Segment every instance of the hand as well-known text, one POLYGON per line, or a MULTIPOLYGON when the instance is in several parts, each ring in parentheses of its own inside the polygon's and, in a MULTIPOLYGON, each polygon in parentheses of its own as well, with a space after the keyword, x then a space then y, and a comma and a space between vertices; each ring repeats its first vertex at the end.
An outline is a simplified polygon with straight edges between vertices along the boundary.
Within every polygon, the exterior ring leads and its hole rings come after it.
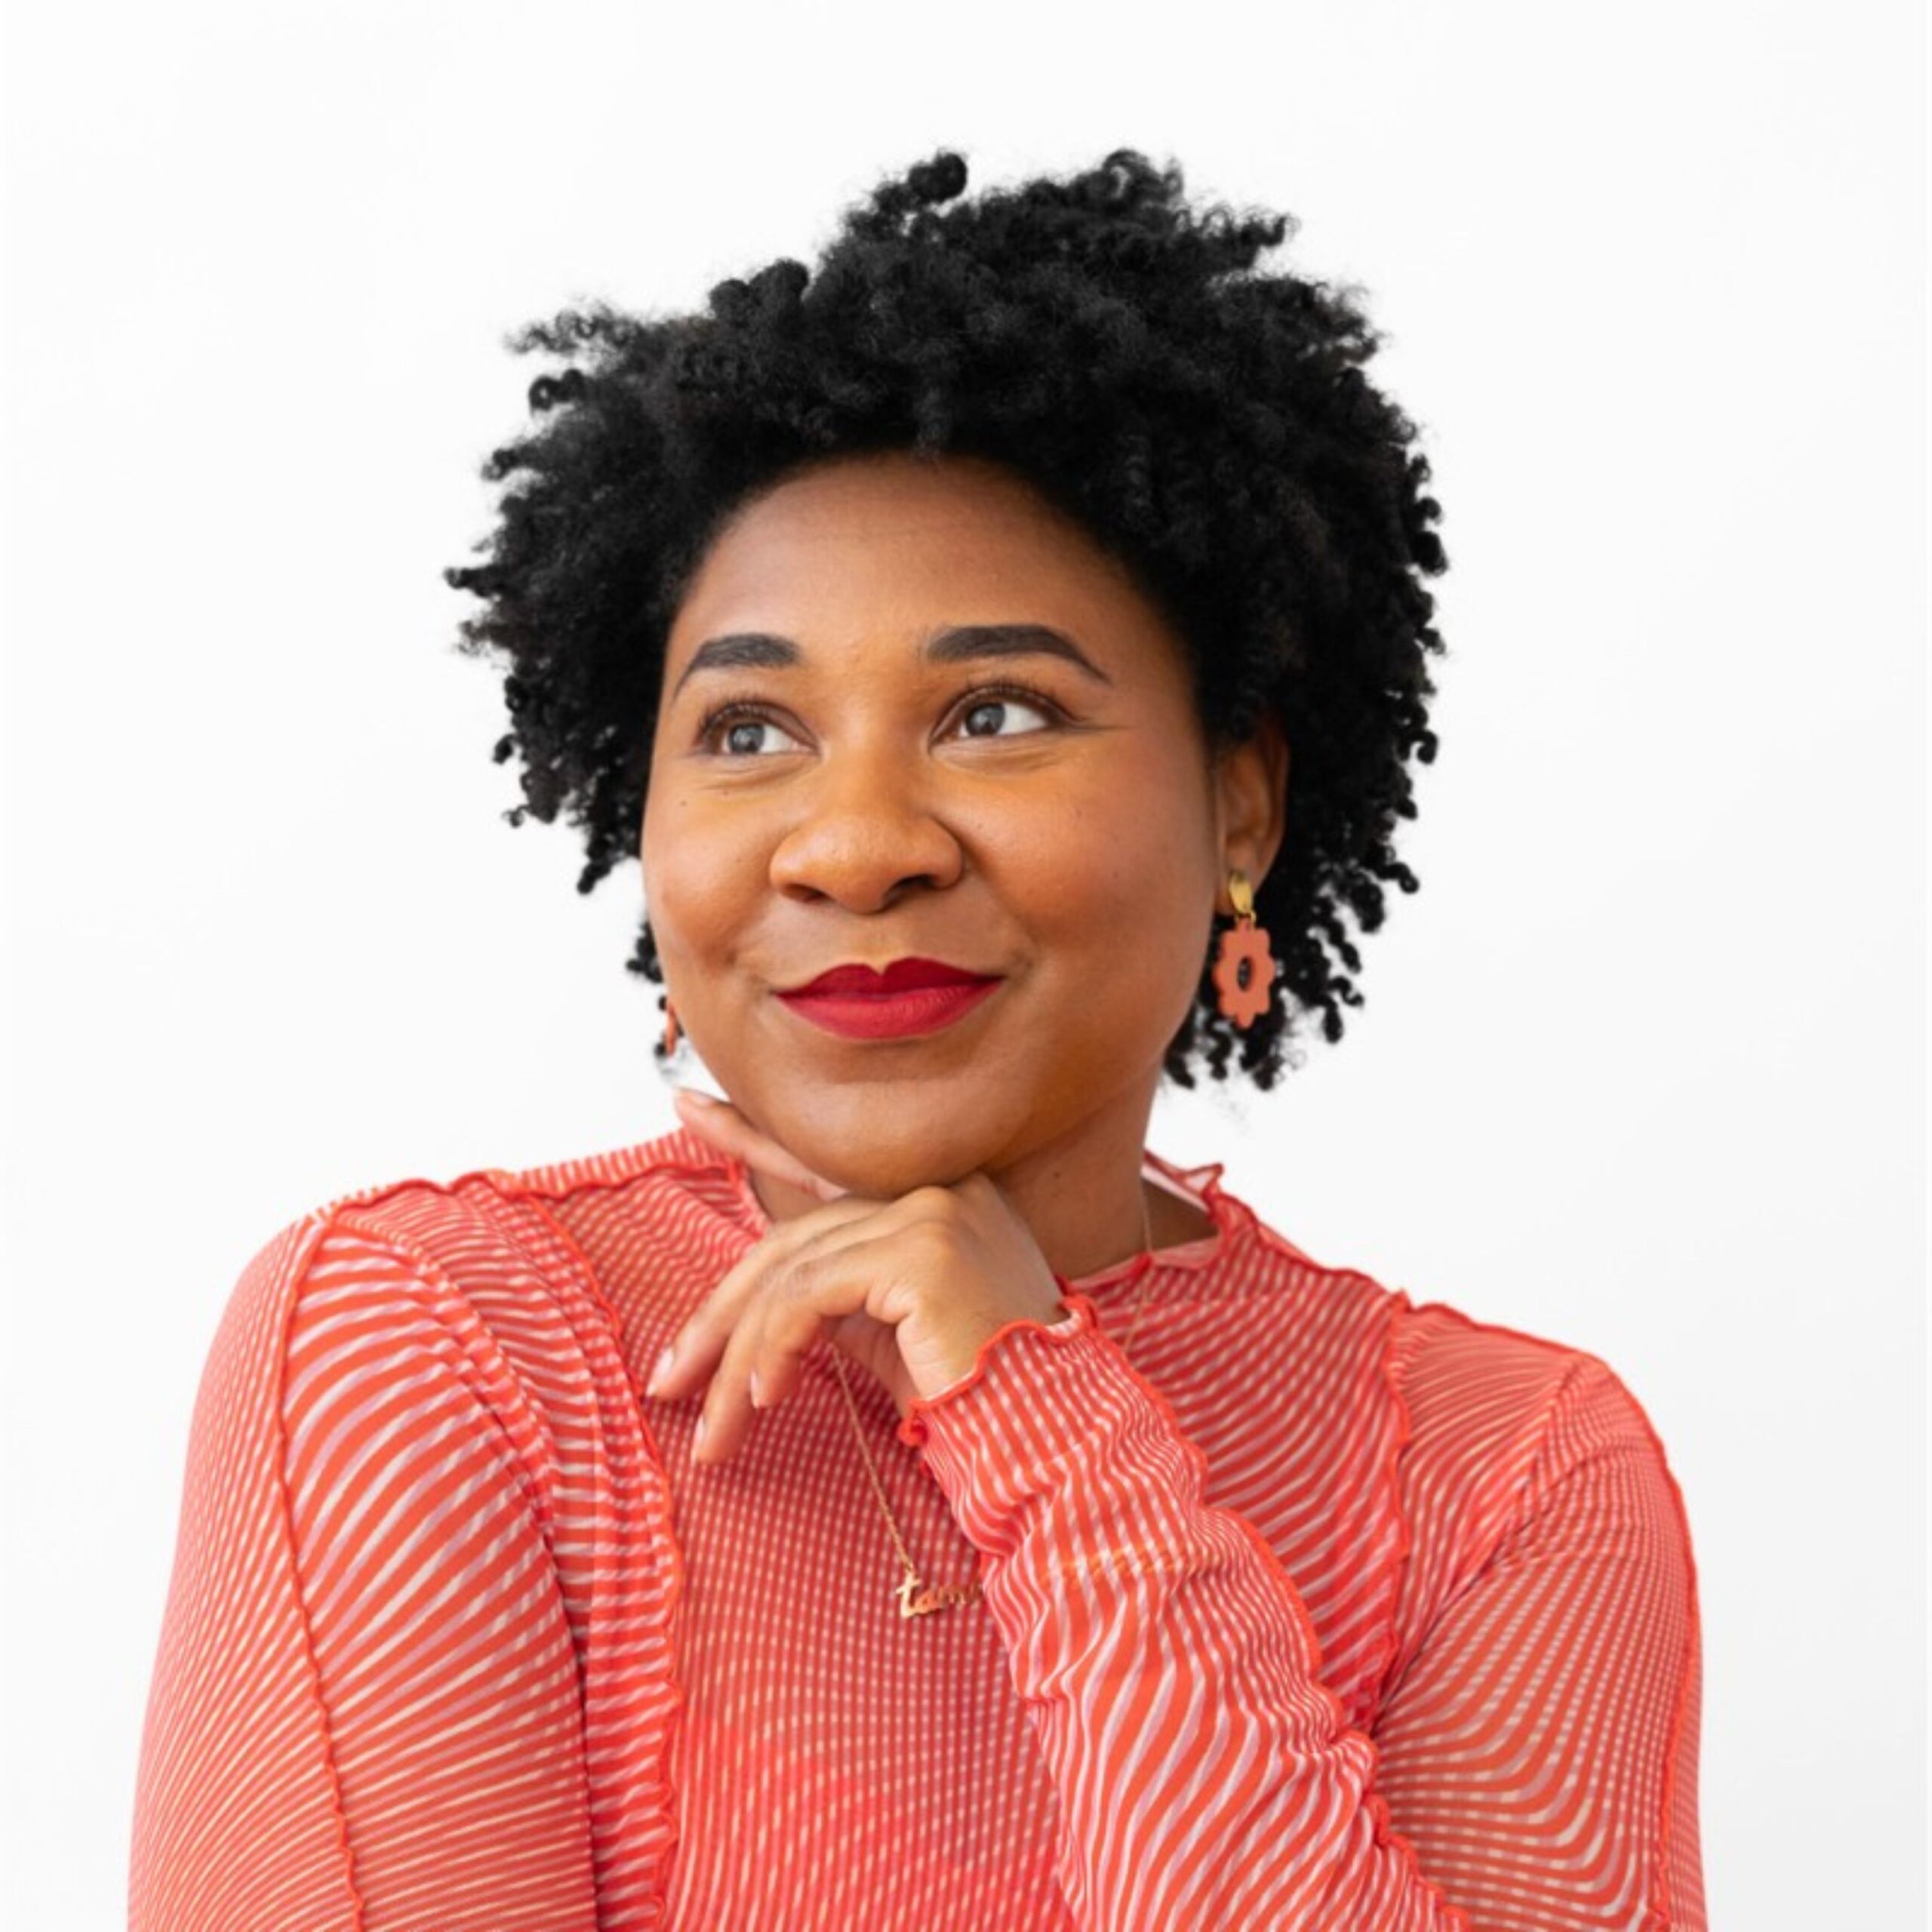
POLYGON ((778 1225, 722 1278, 673 1340, 672 1367, 653 1376, 647 1395, 676 1401, 710 1379, 693 1460, 722 1462, 742 1444, 756 1408, 775 1407, 795 1386, 801 1358, 822 1333, 885 1384, 903 1419, 914 1399, 934 1396, 970 1373, 983 1342, 1012 1321, 1060 1321, 1067 1316, 1052 1272, 1027 1226, 989 1175, 977 1171, 953 1185, 925 1186, 886 1202, 844 1192, 756 1128, 730 1103, 681 1091, 675 1097, 680 1118, 692 1131, 757 1170, 824 1197, 824 1204, 778 1225))

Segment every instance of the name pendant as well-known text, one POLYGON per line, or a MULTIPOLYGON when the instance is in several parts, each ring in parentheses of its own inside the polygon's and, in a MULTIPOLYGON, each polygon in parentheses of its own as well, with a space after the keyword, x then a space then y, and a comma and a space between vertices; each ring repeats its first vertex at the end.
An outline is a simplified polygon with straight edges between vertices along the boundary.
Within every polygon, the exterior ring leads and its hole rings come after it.
POLYGON ((980 1600, 980 1583, 925 1585, 909 1575, 896 1587, 894 1593, 899 1600, 901 1617, 925 1614, 955 1607, 964 1607, 980 1600))

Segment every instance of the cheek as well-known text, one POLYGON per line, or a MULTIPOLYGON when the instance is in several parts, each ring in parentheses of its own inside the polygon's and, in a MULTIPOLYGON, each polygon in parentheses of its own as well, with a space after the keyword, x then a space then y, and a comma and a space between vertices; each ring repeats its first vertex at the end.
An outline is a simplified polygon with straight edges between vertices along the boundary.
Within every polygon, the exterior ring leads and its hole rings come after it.
POLYGON ((1214 830, 1204 789, 1190 769, 1143 765, 1127 780, 1116 774, 1104 792, 1091 795, 1062 820, 1057 834, 1035 846, 1027 865, 1030 894, 1069 965, 1088 979, 1097 999, 1112 1012, 1144 1001, 1155 1002, 1156 1025, 1173 1009, 1177 1026, 1198 980, 1206 949, 1217 884, 1214 830))
POLYGON ((644 814, 640 856, 644 876, 645 907, 661 955, 672 961, 713 955, 742 919, 742 889, 735 883, 743 867, 735 861, 732 846, 706 823, 700 808, 676 795, 653 792, 644 814))

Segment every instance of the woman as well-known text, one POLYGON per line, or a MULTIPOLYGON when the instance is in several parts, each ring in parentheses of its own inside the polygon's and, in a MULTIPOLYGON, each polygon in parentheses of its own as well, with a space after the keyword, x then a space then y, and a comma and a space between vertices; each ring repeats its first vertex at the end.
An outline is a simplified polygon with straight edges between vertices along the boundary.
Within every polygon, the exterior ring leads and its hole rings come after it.
POLYGON ((1188 209, 1178 177, 1123 150, 1089 172, 963 201, 964 163, 943 152, 854 208, 815 274, 789 260, 713 291, 708 315, 647 323, 598 310, 526 335, 573 364, 532 386, 540 426, 490 464, 507 491, 488 560, 450 575, 486 602, 464 641, 502 651, 529 811, 586 826, 588 887, 635 848, 648 915, 634 968, 664 983, 666 1061, 698 1049, 725 1097, 679 1095, 680 1131, 552 1168, 399 1182, 329 1203, 267 1244, 237 1286, 205 1377, 142 1759, 131 1892, 137 1927, 1700 1927, 1696 1576, 1679 1494, 1641 1407, 1602 1361, 1314 1262, 1218 1183, 1143 1146, 1160 1078, 1277 1078, 1301 1014, 1338 1039, 1359 958, 1340 915, 1378 927, 1413 754, 1429 758, 1427 575, 1444 567, 1411 426, 1361 375, 1374 336, 1334 293, 1253 266, 1286 221, 1188 209))

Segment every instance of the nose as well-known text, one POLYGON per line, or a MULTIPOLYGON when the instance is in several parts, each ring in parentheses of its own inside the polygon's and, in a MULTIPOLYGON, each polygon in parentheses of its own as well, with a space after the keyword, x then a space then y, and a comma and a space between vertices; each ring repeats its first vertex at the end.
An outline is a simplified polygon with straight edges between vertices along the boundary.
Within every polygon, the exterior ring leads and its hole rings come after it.
POLYGON ((885 910, 913 885, 943 888, 956 881, 964 867, 964 851, 929 796, 928 778, 899 746, 884 745, 869 754, 856 751, 826 758, 804 791, 801 813, 779 840, 771 854, 768 876, 774 888, 795 897, 828 899, 856 913, 885 910))

